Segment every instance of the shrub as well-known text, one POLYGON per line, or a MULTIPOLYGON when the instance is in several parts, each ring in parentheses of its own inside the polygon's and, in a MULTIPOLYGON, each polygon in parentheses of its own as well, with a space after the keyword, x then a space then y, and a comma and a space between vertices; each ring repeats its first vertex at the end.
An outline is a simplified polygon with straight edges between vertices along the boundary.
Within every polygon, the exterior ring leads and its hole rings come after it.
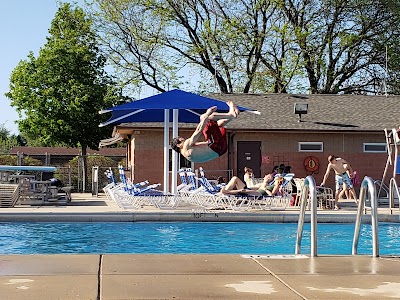
MULTIPOLYGON (((17 165, 17 156, 15 155, 0 155, 0 165, 17 165)), ((22 161, 22 165, 33 166, 39 166, 43 165, 41 161, 37 159, 32 158, 28 156, 24 156, 22 161)))
MULTIPOLYGON (((88 180, 87 187, 91 187, 92 177, 92 169, 95 165, 99 167, 99 176, 98 180, 99 186, 99 192, 102 188, 109 183, 107 177, 103 174, 107 168, 112 167, 113 172, 114 176, 118 176, 118 167, 115 162, 111 158, 99 155, 88 155, 87 158, 87 164, 88 180)), ((78 173, 81 166, 79 160, 79 156, 78 155, 63 166, 66 167, 71 166, 71 178, 72 184, 75 188, 78 187, 78 180, 80 179, 78 173)), ((68 181, 64 177, 65 175, 61 173, 61 170, 57 170, 54 177, 60 179, 63 183, 68 181)))

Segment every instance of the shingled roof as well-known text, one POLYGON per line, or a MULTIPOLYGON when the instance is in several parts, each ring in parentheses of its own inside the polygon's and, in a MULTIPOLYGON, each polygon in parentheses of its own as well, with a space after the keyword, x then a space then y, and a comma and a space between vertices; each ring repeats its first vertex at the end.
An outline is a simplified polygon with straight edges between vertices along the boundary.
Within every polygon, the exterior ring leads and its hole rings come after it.
MULTIPOLYGON (((262 115, 256 115, 246 112, 241 114, 239 118, 233 121, 229 124, 228 128, 232 129, 249 130, 267 130, 280 131, 284 130, 299 131, 344 131, 377 132, 381 131, 385 128, 394 128, 400 126, 400 96, 395 96, 391 95, 387 96, 379 95, 374 96, 358 95, 336 95, 321 94, 303 95, 281 94, 211 94, 207 96, 215 99, 227 101, 230 100, 239 105, 250 108, 257 109, 262 115), (302 116, 302 122, 299 122, 299 116, 294 114, 294 103, 308 103, 308 113, 302 116)), ((127 123, 119 125, 122 127, 162 127, 164 124, 156 123, 127 123)), ((194 125, 179 124, 180 128, 185 127, 194 127, 194 125)))

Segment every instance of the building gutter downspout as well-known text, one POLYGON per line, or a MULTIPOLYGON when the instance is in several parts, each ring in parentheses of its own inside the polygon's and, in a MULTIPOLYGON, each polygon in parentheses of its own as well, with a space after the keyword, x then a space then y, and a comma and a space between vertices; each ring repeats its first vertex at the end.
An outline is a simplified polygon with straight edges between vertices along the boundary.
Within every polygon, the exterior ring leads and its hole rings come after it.
POLYGON ((228 155, 228 170, 232 170, 232 174, 229 173, 231 172, 228 172, 227 176, 227 180, 230 180, 230 175, 234 175, 233 174, 233 167, 232 158, 234 153, 233 148, 234 142, 234 138, 236 134, 236 131, 232 131, 234 132, 228 132, 228 150, 229 148, 228 155))

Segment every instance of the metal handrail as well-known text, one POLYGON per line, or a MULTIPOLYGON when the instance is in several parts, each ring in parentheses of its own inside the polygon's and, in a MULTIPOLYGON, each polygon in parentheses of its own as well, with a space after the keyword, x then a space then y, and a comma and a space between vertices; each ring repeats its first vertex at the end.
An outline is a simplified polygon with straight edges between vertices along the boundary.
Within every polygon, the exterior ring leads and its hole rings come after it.
POLYGON ((307 176, 305 180, 303 188, 301 194, 301 202, 299 218, 298 223, 297 236, 296 243, 295 254, 300 254, 301 248, 301 243, 304 224, 305 211, 306 209, 308 198, 310 198, 311 204, 311 257, 317 257, 317 207, 318 203, 317 202, 317 192, 315 180, 312 176, 307 176))
POLYGON ((397 185, 396 179, 393 176, 390 180, 389 185, 389 206, 390 214, 392 214, 392 210, 396 209, 395 208, 394 199, 395 194, 397 194, 397 198, 399 199, 399 210, 400 208, 400 196, 399 189, 397 185))
POLYGON ((378 198, 383 198, 384 195, 381 195, 382 190, 386 195, 385 197, 389 198, 389 187, 384 183, 380 180, 375 180, 374 182, 377 187, 379 187, 379 190, 377 194, 378 200, 380 199, 378 198))
POLYGON ((371 215, 372 235, 373 257, 379 257, 379 252, 378 229, 378 218, 377 208, 378 204, 376 187, 373 180, 369 177, 365 176, 363 180, 361 185, 357 215, 353 240, 352 251, 352 255, 357 255, 357 250, 360 230, 361 224, 361 217, 362 217, 366 199, 366 192, 368 191, 370 195, 371 207, 371 215))

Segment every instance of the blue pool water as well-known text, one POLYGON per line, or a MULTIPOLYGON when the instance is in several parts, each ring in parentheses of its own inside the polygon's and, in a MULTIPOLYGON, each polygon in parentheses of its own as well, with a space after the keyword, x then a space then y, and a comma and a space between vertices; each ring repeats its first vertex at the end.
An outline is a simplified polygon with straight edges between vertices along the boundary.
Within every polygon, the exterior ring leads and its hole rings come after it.
MULTIPOLYGON (((76 254, 91 253, 130 253, 217 254, 294 254, 297 227, 296 223, 250 223, 245 222, 231 223, 191 223, 179 222, 173 223, 143 222, 133 223, 0 223, 0 254, 49 254, 72 253, 76 254)), ((334 254, 351 255, 354 230, 354 224, 318 224, 318 254, 334 254)), ((400 255, 400 224, 394 223, 379 223, 379 242, 381 255, 400 255)), ((371 225, 362 224, 358 250, 358 254, 372 254, 372 248, 371 225)), ((310 254, 310 224, 305 224, 302 243, 301 254, 310 254)))

